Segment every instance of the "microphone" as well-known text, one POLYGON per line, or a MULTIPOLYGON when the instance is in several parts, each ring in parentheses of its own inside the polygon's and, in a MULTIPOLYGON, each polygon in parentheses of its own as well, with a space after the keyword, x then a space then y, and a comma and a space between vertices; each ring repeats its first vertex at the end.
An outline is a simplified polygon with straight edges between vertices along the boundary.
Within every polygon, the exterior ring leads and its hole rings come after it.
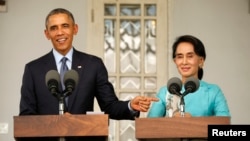
POLYGON ((170 79, 167 84, 168 91, 172 94, 175 94, 179 96, 182 95, 180 93, 182 86, 182 82, 178 77, 174 77, 170 79))
POLYGON ((189 77, 189 79, 188 77, 184 85, 185 91, 183 94, 183 96, 187 95, 187 94, 195 92, 197 90, 198 90, 200 84, 198 79, 193 77, 189 77))
POLYGON ((168 87, 168 91, 172 94, 175 94, 179 96, 180 96, 180 113, 183 118, 185 114, 185 105, 184 96, 185 96, 190 93, 195 92, 199 87, 199 80, 193 77, 191 77, 187 78, 187 79, 184 85, 185 91, 185 92, 181 94, 182 82, 179 78, 175 77, 171 78, 168 82, 167 87, 168 87))
POLYGON ((69 93, 69 94, 72 93, 75 88, 76 85, 78 84, 79 76, 77 72, 78 71, 72 70, 70 70, 66 72, 64 76, 64 81, 63 79, 65 87, 65 91, 69 93))
POLYGON ((59 88, 58 86, 60 82, 60 77, 59 73, 55 70, 51 70, 47 72, 45 77, 46 83, 46 85, 51 93, 56 96, 58 95, 58 90, 59 92, 58 88, 59 88))

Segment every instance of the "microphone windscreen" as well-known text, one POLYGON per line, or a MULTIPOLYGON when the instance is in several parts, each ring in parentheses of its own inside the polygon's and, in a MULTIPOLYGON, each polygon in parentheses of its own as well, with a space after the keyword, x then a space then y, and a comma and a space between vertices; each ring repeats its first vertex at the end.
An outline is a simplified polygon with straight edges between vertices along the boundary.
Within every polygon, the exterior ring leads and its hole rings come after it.
POLYGON ((51 70, 47 72, 45 78, 46 82, 45 80, 47 86, 48 86, 48 82, 51 80, 54 80, 58 82, 59 84, 60 80, 60 76, 59 73, 55 70, 51 70))
POLYGON ((187 78, 187 79, 184 86, 186 90, 189 89, 191 93, 196 91, 197 90, 198 90, 200 83, 198 79, 194 77, 191 77, 187 78))
POLYGON ((182 87, 182 81, 177 77, 173 77, 170 79, 169 80, 167 84, 168 91, 172 94, 176 94, 179 93, 182 87))
POLYGON ((64 76, 64 81, 63 79, 65 85, 65 82, 69 80, 73 80, 75 83, 76 86, 77 84, 79 79, 79 75, 78 75, 77 71, 76 71, 72 69, 68 71, 67 71, 64 76))

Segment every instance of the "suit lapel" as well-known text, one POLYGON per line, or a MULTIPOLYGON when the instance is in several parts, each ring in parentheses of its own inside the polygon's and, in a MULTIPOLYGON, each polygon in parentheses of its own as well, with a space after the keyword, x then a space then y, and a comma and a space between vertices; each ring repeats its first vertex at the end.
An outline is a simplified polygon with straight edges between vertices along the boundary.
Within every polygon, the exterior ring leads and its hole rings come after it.
MULTIPOLYGON (((83 75, 82 74, 84 70, 84 60, 82 58, 82 54, 78 51, 74 49, 72 59, 72 69, 76 70, 78 73, 79 77, 83 75)), ((78 89, 75 89, 72 94, 71 96, 70 94, 68 109, 70 110, 72 108, 72 104, 74 103, 76 96, 78 92, 78 89)), ((79 82, 80 80, 82 78, 79 78, 79 82)))
POLYGON ((44 62, 44 67, 46 70, 44 71, 48 72, 50 70, 57 70, 57 68, 54 56, 53 55, 52 51, 50 52, 46 55, 45 55, 43 60, 44 62))

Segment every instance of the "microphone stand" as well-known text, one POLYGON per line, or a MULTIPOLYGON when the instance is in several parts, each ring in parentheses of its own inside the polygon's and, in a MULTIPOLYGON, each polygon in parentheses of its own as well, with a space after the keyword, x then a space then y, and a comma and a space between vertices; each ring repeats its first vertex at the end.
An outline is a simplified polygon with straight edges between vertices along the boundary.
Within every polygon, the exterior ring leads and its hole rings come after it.
POLYGON ((60 96, 59 99, 59 115, 63 115, 64 113, 64 101, 65 97, 64 96, 60 96))
MULTIPOLYGON (((65 108, 65 98, 69 96, 71 93, 71 91, 63 91, 63 93, 58 96, 59 104, 59 115, 63 115, 65 111, 64 112, 65 108)), ((67 113, 67 108, 66 111, 67 113)))
POLYGON ((178 93, 175 89, 171 90, 175 93, 174 94, 180 97, 180 113, 181 117, 184 117, 185 115, 185 105, 184 96, 188 94, 186 93, 181 94, 179 91, 178 93))
MULTIPOLYGON (((64 113, 64 99, 65 97, 64 96, 60 96, 59 101, 59 115, 63 115, 64 113)), ((64 137, 60 137, 59 140, 60 141, 66 141, 64 137)))
POLYGON ((184 97, 182 94, 180 97, 180 111, 181 117, 184 117, 185 115, 185 104, 184 97))
POLYGON ((190 91, 188 88, 187 91, 186 91, 182 94, 180 96, 180 113, 181 117, 185 117, 185 102, 184 97, 191 92, 190 91))
MULTIPOLYGON (((69 96, 68 95, 68 92, 67 91, 65 92, 66 91, 62 92, 64 93, 58 94, 59 104, 59 115, 63 115, 64 113, 65 101, 65 97, 69 96)), ((67 140, 63 137, 61 137, 60 136, 59 141, 65 141, 67 140)))
MULTIPOLYGON (((64 101, 65 97, 69 95, 68 93, 70 92, 65 91, 61 93, 57 91, 54 91, 52 92, 53 96, 57 97, 57 98, 59 102, 59 115, 63 115, 64 113, 64 108, 65 102, 64 101)), ((59 137, 59 141, 65 141, 67 140, 63 137, 59 137)))

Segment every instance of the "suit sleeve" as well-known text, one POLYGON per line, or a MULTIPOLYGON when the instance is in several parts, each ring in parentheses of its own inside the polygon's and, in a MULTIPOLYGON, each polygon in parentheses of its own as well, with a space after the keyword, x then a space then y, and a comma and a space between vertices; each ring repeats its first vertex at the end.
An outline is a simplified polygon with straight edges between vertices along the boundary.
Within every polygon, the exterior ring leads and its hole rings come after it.
POLYGON ((32 82, 32 76, 30 71, 28 65, 26 65, 25 68, 22 80, 21 93, 20 107, 19 115, 33 115, 37 114, 36 101, 34 93, 34 87, 35 87, 32 82))

